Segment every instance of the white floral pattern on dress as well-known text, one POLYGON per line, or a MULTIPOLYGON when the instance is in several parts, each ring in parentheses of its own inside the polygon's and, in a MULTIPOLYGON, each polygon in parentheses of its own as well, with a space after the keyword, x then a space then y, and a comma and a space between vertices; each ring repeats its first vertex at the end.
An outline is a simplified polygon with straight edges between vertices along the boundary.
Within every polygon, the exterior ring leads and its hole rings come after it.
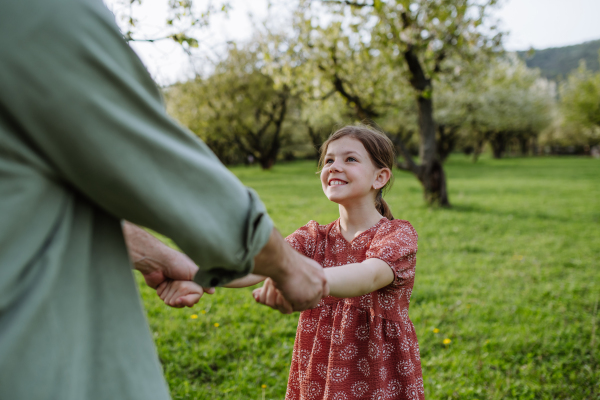
POLYGON ((414 370, 414 366, 410 359, 402 361, 400 361, 397 366, 398 372, 402 375, 406 376, 411 374, 414 370))
POLYGON ((369 329, 368 325, 362 325, 358 327, 355 332, 356 337, 360 340, 367 340, 369 337, 369 329))
POLYGON ((406 389, 407 398, 410 400, 419 400, 419 398, 420 398, 418 389, 415 384, 410 384, 406 389))
POLYGON ((391 399, 396 399, 400 393, 402 388, 400 382, 396 380, 393 380, 388 383, 386 390, 386 398, 391 399))
POLYGON ((343 367, 330 367, 329 370, 329 377, 332 382, 336 382, 338 383, 343 381, 348 377, 349 373, 350 373, 349 368, 343 367))
POLYGON ((355 383, 351 386, 351 388, 352 394, 356 397, 360 398, 365 395, 368 391, 369 390, 369 386, 367 382, 363 381, 359 381, 355 383))
POLYGON ((381 381, 386 381, 388 374, 388 369, 382 366, 379 370, 379 376, 381 381))
POLYGON ((340 352, 340 358, 343 360, 349 360, 355 357, 358 353, 358 348, 355 344, 351 343, 350 343, 341 351, 340 352))
POLYGON ((358 362, 357 366, 359 371, 362 372, 367 378, 370 374, 370 365, 367 359, 365 358, 361 358, 358 362))
POLYGON ((371 399, 376 400, 385 400, 385 391, 383 388, 379 388, 374 391, 372 396, 371 399))
POLYGON ((394 349, 394 345, 391 343, 384 343, 382 347, 382 358, 384 361, 388 359, 392 356, 394 349))

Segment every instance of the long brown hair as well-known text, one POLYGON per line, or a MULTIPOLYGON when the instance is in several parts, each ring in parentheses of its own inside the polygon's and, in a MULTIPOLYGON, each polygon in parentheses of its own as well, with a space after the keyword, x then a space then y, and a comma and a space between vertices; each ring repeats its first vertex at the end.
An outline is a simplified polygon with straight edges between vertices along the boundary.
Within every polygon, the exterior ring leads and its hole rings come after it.
MULTIPOLYGON (((389 168, 391 172, 396 157, 394 145, 388 137, 371 126, 361 125, 349 125, 335 131, 321 146, 320 151, 319 168, 321 171, 324 166, 327 148, 330 143, 343 137, 349 136, 360 141, 364 146, 376 168, 389 168)), ((391 175, 389 180, 378 192, 375 199, 375 206, 378 212, 389 220, 393 220, 394 218, 388 205, 383 199, 383 194, 391 187, 393 179, 393 175, 391 175)))

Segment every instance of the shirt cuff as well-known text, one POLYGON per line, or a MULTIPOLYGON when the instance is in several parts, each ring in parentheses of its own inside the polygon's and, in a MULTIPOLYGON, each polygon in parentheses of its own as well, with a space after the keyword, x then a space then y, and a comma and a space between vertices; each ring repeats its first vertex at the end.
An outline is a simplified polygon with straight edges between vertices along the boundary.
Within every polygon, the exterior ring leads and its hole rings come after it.
POLYGON ((229 268, 222 266, 216 266, 204 271, 199 270, 193 280, 204 288, 222 286, 234 280, 245 276, 252 272, 254 268, 254 258, 268 242, 274 226, 273 222, 267 213, 266 208, 260 199, 258 195, 253 189, 247 188, 249 199, 249 209, 245 227, 245 242, 242 250, 237 253, 234 257, 238 260, 238 264, 235 269, 229 268))

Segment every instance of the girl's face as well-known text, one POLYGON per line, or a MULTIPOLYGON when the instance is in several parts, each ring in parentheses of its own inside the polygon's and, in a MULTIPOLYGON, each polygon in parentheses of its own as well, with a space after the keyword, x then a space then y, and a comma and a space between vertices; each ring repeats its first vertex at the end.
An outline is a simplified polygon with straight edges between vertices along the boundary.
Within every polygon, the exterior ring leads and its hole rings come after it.
POLYGON ((344 205, 349 205, 353 202, 373 201, 378 191, 386 184, 390 177, 391 171, 387 168, 378 169, 373 163, 366 149, 360 141, 349 136, 345 136, 330 143, 327 148, 321 175, 322 188, 329 200, 344 205))

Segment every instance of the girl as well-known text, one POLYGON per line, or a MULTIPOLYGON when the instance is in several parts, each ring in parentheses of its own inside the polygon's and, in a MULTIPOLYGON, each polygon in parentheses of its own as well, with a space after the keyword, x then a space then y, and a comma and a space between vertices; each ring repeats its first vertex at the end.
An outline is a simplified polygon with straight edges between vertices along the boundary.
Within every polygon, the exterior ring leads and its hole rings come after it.
MULTIPOLYGON (((381 194, 390 186, 391 171, 395 157, 393 143, 385 136, 367 126, 347 126, 332 134, 322 146, 320 162, 322 187, 327 198, 339 205, 340 218, 326 225, 312 221, 286 238, 296 250, 320 263, 325 269, 331 293, 315 308, 303 311, 300 315, 293 353, 286 396, 288 400, 313 399, 341 400, 362 399, 424 399, 419 350, 414 327, 407 314, 414 280, 417 245, 417 233, 408 221, 394 219, 381 194)), ((281 309, 290 309, 271 281, 267 279, 263 287, 254 291, 256 301, 281 309)), ((251 275, 231 283, 229 287, 251 286, 264 278, 251 275)), ((172 287, 162 293, 160 298, 176 299, 187 292, 172 287)))

